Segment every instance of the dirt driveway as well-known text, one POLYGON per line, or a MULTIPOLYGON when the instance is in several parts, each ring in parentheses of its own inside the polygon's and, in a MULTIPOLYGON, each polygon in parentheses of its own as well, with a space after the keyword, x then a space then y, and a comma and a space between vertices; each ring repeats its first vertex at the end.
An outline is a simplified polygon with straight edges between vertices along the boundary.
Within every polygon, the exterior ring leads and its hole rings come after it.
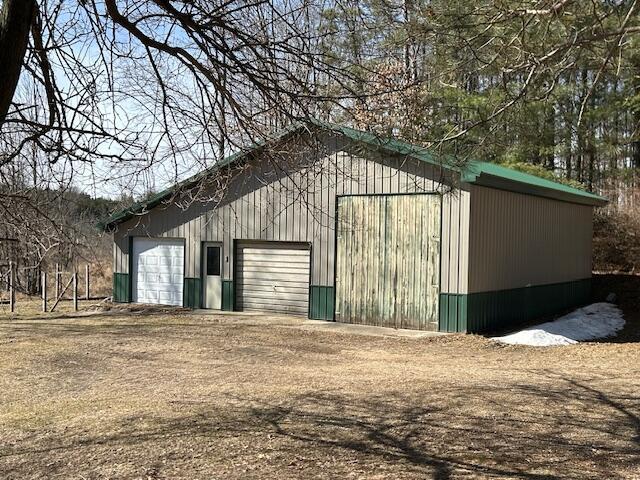
POLYGON ((99 315, 74 319, 52 316, 44 320, 26 315, 17 320, 0 319, 0 477, 86 479, 109 478, 202 478, 523 478, 640 478, 640 349, 637 343, 597 343, 542 349, 497 345, 482 337, 459 335, 429 338, 385 338, 298 327, 291 321, 263 321, 259 318, 160 313, 152 315, 99 315))

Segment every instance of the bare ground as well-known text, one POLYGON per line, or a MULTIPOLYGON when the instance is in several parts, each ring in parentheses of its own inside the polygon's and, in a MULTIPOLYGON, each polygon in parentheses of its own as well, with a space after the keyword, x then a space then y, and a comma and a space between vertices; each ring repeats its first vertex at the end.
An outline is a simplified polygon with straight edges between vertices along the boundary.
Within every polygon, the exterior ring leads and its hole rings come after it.
POLYGON ((153 313, 115 311, 70 319, 65 314, 0 316, 0 478, 39 478, 92 479, 105 478, 369 478, 517 478, 521 479, 586 478, 640 478, 640 344, 634 342, 638 323, 632 320, 620 340, 543 349, 498 345, 482 337, 458 335, 415 339, 374 337, 300 328, 296 319, 198 315, 160 311, 153 313))

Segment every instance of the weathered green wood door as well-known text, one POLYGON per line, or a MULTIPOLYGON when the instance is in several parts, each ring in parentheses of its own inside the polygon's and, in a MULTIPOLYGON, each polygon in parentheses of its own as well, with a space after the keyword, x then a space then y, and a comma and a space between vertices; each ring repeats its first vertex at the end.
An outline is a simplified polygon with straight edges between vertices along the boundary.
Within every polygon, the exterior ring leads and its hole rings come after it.
POLYGON ((441 196, 434 194, 405 195, 348 196, 339 198, 336 263, 336 320, 341 322, 400 328, 427 330, 438 330, 438 307, 440 275, 441 196))

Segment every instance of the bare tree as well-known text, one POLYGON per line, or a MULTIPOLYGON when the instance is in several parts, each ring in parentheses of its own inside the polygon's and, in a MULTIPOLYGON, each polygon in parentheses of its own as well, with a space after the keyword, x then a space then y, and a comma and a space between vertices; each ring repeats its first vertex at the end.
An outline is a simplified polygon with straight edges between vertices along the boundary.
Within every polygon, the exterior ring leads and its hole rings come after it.
MULTIPOLYGON (((543 158, 548 169, 562 165, 554 156, 555 124, 571 123, 569 134, 561 136, 568 147, 579 143, 581 151, 564 161, 569 177, 582 179, 583 163, 595 164, 582 131, 594 130, 586 117, 603 78, 627 53, 630 38, 639 34, 637 1, 513 0, 504 1, 428 0, 373 2, 366 0, 231 0, 0 0, 0 130, 0 168, 10 178, 16 168, 42 172, 4 190, 5 205, 12 205, 17 195, 50 205, 43 190, 65 190, 73 182, 109 183, 112 193, 129 192, 141 184, 153 191, 159 182, 170 183, 212 166, 228 153, 298 119, 310 116, 349 122, 386 134, 390 133, 461 156, 499 140, 501 150, 508 151, 511 142, 520 142, 533 159, 543 158), (579 97, 568 99, 562 123, 551 99, 570 83, 581 88, 579 97), (531 120, 513 115, 537 103, 545 104, 543 116, 531 120), (546 128, 542 147, 530 126, 546 128)), ((195 186, 186 197, 194 199, 206 189, 195 186)), ((638 152, 637 127, 634 146, 638 152)))
POLYGON ((0 173, 0 210, 8 236, 17 237, 34 252, 34 263, 62 244, 74 247, 83 243, 72 222, 64 222, 65 193, 73 184, 109 182, 111 192, 131 192, 142 183, 154 190, 156 174, 168 183, 210 166, 235 149, 295 120, 326 111, 325 104, 341 105, 358 95, 352 86, 361 84, 351 66, 322 48, 322 37, 333 33, 319 28, 323 5, 306 0, 261 1, 79 0, 2 0, 0 15, 0 173))

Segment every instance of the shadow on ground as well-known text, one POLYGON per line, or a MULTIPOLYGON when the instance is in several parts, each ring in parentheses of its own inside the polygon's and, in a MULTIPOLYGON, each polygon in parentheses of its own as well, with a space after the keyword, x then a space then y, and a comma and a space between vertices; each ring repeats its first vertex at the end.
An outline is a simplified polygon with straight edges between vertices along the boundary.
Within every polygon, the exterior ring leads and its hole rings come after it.
POLYGON ((231 398, 225 407, 215 402, 175 402, 176 411, 189 410, 188 414, 160 417, 142 414, 123 419, 112 433, 96 435, 69 432, 49 439, 45 445, 3 445, 0 451, 0 462, 21 459, 12 469, 16 475, 25 473, 24 466, 61 474, 91 457, 93 473, 124 464, 130 468, 123 477, 134 477, 144 471, 148 478, 165 477, 187 478, 203 471, 224 476, 225 472, 235 477, 270 477, 274 475, 297 477, 331 478, 349 476, 379 478, 516 478, 520 479, 617 478, 640 468, 640 425, 637 397, 622 395, 611 395, 582 381, 547 374, 554 379, 554 387, 519 385, 506 388, 432 390, 418 397, 400 393, 377 396, 364 400, 342 393, 319 393, 302 395, 276 402, 231 398), (542 403, 549 405, 544 415, 534 413, 530 405, 542 403))

